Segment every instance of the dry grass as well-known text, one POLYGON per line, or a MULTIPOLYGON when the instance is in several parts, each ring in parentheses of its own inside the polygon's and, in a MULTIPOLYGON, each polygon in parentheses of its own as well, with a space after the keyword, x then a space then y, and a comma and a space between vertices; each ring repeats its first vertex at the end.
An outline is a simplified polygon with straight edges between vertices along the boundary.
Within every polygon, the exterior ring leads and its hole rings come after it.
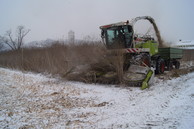
POLYGON ((67 45, 63 45, 59 43, 56 43, 50 47, 42 48, 35 48, 25 49, 18 51, 10 51, 2 53, 0 53, 0 65, 4 67, 6 67, 28 71, 39 72, 45 72, 53 74, 60 74, 64 75, 74 68, 78 66, 84 65, 88 65, 93 63, 97 63, 100 58, 103 57, 104 50, 105 50, 104 46, 100 43, 82 43, 78 45, 73 44, 67 45))
POLYGON ((99 42, 87 43, 74 44, 64 45, 57 42, 50 47, 42 48, 35 48, 25 49, 18 51, 11 51, 0 53, 0 66, 16 69, 41 73, 49 73, 54 75, 57 74, 69 80, 86 82, 87 83, 102 83, 115 84, 122 83, 123 67, 123 55, 122 51, 108 51, 103 44, 99 42), (111 78, 106 76, 106 77, 100 76, 109 72, 108 76, 111 75, 111 78))

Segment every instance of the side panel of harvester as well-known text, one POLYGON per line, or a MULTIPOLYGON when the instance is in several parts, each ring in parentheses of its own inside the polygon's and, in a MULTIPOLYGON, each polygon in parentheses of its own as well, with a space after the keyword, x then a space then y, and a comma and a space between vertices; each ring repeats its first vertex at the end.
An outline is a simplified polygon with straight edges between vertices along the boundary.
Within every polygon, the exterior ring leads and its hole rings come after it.
POLYGON ((140 43, 135 45, 135 48, 149 48, 149 52, 150 56, 152 56, 158 53, 158 43, 154 42, 150 40, 144 43, 140 43))

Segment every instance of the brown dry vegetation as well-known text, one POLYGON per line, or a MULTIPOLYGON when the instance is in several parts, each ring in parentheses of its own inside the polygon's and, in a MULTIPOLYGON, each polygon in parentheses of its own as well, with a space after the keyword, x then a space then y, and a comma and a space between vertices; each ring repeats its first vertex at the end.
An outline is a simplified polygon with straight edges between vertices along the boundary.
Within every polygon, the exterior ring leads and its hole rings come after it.
POLYGON ((88 43, 71 44, 65 45, 61 43, 57 42, 50 47, 40 48, 26 48, 22 50, 14 50, 6 52, 0 53, 0 66, 5 67, 16 69, 41 73, 49 73, 54 75, 57 74, 69 80, 88 82, 87 83, 97 82, 110 83, 108 82, 104 82, 104 78, 99 78, 99 81, 95 80, 98 74, 102 74, 111 71, 117 71, 118 74, 114 76, 110 82, 115 81, 112 83, 118 83, 122 81, 121 76, 122 73, 120 68, 122 68, 121 58, 109 58, 109 56, 106 56, 108 52, 103 44, 99 42, 88 43), (121 77, 119 78, 117 80, 117 77, 121 77))
POLYGON ((99 59, 103 57, 104 50, 105 50, 103 45, 104 44, 100 43, 95 42, 97 43, 81 43, 78 45, 73 44, 67 45, 59 44, 61 43, 56 43, 50 47, 42 48, 26 48, 22 50, 16 50, 0 53, 0 64, 1 66, 6 67, 28 71, 39 72, 45 72, 53 74, 59 74, 63 75, 70 71, 78 66, 87 65, 92 64, 98 62, 99 59))
POLYGON ((122 78, 123 70, 122 68, 123 64, 123 54, 118 51, 117 54, 119 56, 113 56, 110 58, 110 54, 105 47, 101 42, 96 42, 88 43, 88 42, 76 44, 71 44, 65 45, 61 43, 57 42, 50 47, 40 48, 26 48, 22 50, 14 50, 6 52, 0 53, 0 66, 5 67, 16 69, 41 73, 49 73, 54 75, 57 74, 66 79, 74 81, 80 81, 88 83, 103 83, 107 84, 108 83, 117 84, 122 82, 122 78), (107 77, 100 77, 103 75, 108 72, 112 79, 107 80, 107 77))

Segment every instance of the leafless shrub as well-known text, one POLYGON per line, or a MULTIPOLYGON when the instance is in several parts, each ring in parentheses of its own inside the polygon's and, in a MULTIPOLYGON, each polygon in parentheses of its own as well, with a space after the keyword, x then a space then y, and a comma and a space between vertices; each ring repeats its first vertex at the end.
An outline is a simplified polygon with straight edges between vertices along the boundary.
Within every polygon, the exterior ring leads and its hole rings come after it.
POLYGON ((123 79, 123 70, 124 58, 123 54, 124 56, 124 54, 122 49, 118 49, 117 51, 116 49, 114 53, 116 54, 113 60, 112 60, 116 70, 119 83, 122 83, 123 79))

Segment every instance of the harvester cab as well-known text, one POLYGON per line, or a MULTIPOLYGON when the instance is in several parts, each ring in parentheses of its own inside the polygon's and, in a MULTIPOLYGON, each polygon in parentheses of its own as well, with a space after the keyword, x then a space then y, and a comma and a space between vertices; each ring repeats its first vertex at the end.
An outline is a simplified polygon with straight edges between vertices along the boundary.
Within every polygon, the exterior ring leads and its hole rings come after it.
POLYGON ((106 44, 107 48, 110 49, 118 49, 118 47, 121 48, 132 48, 133 46, 133 36, 134 34, 132 26, 130 25, 128 21, 126 22, 121 22, 113 24, 102 26, 100 28, 102 31, 101 35, 106 44))

